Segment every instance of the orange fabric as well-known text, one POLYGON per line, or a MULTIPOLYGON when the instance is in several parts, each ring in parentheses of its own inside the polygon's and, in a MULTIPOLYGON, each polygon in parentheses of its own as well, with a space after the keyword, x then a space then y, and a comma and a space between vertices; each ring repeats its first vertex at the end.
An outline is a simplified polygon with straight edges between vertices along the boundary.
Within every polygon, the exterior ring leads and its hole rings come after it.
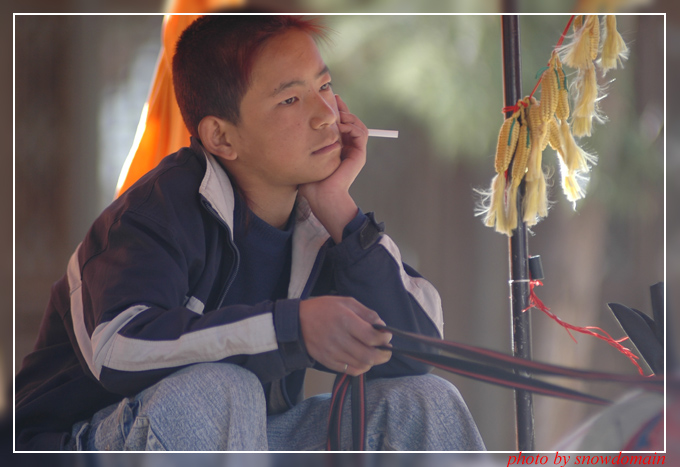
POLYGON ((201 14, 173 14, 188 12, 194 13, 207 12, 226 7, 243 6, 244 0, 174 0, 167 9, 171 14, 164 16, 162 45, 153 82, 148 99, 141 117, 135 140, 120 174, 116 190, 115 197, 119 196, 147 172, 152 169, 166 156, 189 144, 189 133, 184 124, 175 97, 172 82, 172 58, 176 43, 184 29, 201 14))
POLYGON ((171 14, 182 13, 205 13, 229 7, 237 7, 242 6, 246 3, 245 0, 172 0, 168 2, 167 13, 171 14))

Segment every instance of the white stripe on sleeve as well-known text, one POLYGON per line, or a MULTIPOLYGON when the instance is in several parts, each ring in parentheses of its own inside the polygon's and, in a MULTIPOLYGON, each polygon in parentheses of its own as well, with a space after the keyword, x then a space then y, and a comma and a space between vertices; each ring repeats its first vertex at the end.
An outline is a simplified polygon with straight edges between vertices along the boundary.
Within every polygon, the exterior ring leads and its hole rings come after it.
POLYGON ((424 310, 429 318, 435 325, 441 337, 443 336, 443 313, 441 299, 435 287, 428 281, 421 277, 412 277, 404 270, 400 252, 397 246, 388 235, 382 235, 379 243, 387 250, 396 262, 401 274, 401 279, 405 288, 415 299, 424 310))
POLYGON ((278 346, 274 329, 272 313, 265 313, 232 323, 183 334, 180 338, 174 340, 152 341, 130 338, 115 334, 103 365, 109 368, 124 371, 141 371, 178 366, 201 362, 217 361, 235 355, 251 355, 276 350, 278 346))
POLYGON ((135 305, 118 314, 113 320, 99 324, 90 337, 85 324, 83 307, 81 275, 78 260, 79 245, 69 261, 67 275, 70 291, 70 299, 72 319, 77 342, 89 369, 95 377, 99 378, 103 366, 120 371, 142 371, 186 365, 194 363, 216 361, 235 355, 252 355, 278 349, 272 313, 265 313, 234 322, 184 334, 177 339, 169 340, 146 340, 122 336, 119 332, 127 323, 149 307, 141 305, 135 305))

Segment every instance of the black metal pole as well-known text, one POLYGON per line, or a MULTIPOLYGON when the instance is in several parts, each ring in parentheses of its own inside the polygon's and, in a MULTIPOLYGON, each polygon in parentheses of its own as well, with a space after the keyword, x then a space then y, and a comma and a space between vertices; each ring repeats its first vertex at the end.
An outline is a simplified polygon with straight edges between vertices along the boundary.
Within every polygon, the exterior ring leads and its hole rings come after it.
MULTIPOLYGON (((518 190, 517 208, 519 223, 509 240, 509 259, 512 324, 511 341, 514 355, 523 358, 531 358, 531 328, 530 315, 523 311, 528 307, 529 299, 528 242, 526 225, 523 221, 522 199, 525 192, 525 185, 523 181, 518 190)), ((519 19, 517 15, 502 15, 503 74, 505 106, 514 106, 522 95, 521 80, 519 19)), ((534 428, 533 405, 531 393, 523 390, 515 390, 516 437, 516 446, 519 451, 534 451, 534 428)), ((505 117, 510 117, 511 111, 505 117)))

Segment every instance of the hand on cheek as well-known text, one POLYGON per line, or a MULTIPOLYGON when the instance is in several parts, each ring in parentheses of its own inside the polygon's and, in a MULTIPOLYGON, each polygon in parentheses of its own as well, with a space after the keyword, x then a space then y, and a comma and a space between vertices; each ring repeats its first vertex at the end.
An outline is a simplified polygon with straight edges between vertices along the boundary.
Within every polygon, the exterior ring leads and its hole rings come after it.
POLYGON ((365 163, 366 157, 366 147, 368 139, 368 129, 360 119, 350 112, 348 107, 338 94, 335 96, 338 106, 339 118, 339 122, 338 126, 342 136, 343 147, 342 156, 343 162, 349 159, 355 166, 356 171, 352 180, 356 177, 365 163))
POLYGON ((323 180, 299 186, 300 194, 307 199, 314 214, 329 232, 337 244, 342 240, 342 230, 353 219, 357 212, 357 207, 349 193, 350 187, 362 169, 366 161, 366 146, 368 138, 368 130, 361 120, 349 111, 348 107, 340 97, 335 95, 339 116, 338 126, 341 136, 343 145, 340 165, 330 176, 323 180))

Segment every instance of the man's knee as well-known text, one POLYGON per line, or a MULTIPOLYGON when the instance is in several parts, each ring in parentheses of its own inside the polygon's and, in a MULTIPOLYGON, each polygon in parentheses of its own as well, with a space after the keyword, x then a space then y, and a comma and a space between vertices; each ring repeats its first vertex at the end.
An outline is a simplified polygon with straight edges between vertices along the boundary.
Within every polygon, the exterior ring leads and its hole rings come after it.
POLYGON ((450 382, 436 375, 429 374, 397 378, 390 384, 391 380, 384 380, 387 387, 388 400, 392 406, 398 406, 402 411, 411 412, 411 416, 426 419, 436 419, 442 422, 446 420, 457 420, 456 424, 474 424, 468 408, 458 389, 450 382))
POLYGON ((204 363, 187 367, 168 376, 138 396, 142 405, 147 407, 144 411, 167 412, 171 418, 180 417, 227 416, 235 411, 242 412, 252 411, 257 412, 267 410, 261 383, 253 373, 238 366, 224 363, 204 363))
POLYGON ((484 446, 474 421, 459 391, 452 383, 435 375, 428 374, 423 375, 376 380, 367 388, 367 398, 375 397, 376 422, 385 427, 384 439, 378 441, 389 449, 408 450, 483 450, 484 446))
POLYGON ((396 402, 402 402, 410 406, 422 404, 439 406, 440 404, 465 405, 465 404, 457 388, 450 382, 438 376, 430 374, 411 376, 395 378, 376 380, 378 391, 383 394, 390 400, 396 402))
POLYGON ((257 450, 263 447, 258 444, 263 437, 266 444, 266 402, 260 381, 253 373, 235 365, 220 363, 207 363, 194 365, 175 372, 141 393, 135 399, 137 423, 148 423, 148 431, 167 449, 185 450, 220 449, 224 450, 237 449, 257 450))

